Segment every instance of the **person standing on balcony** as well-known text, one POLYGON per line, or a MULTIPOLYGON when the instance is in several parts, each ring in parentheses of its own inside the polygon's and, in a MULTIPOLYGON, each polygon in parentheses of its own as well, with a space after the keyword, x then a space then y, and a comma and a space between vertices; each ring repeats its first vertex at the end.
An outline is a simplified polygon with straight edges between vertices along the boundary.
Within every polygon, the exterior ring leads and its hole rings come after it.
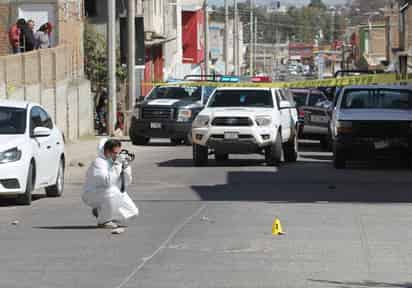
POLYGON ((23 19, 18 19, 18 21, 14 24, 11 27, 9 31, 9 39, 13 54, 16 54, 21 52, 20 48, 21 46, 20 40, 21 38, 21 28, 26 25, 26 21, 23 19))
POLYGON ((35 41, 35 48, 38 49, 42 49, 49 48, 50 46, 49 31, 49 27, 48 23, 44 23, 34 35, 35 41))
POLYGON ((20 41, 21 47, 21 52, 27 52, 32 51, 35 47, 35 41, 33 29, 34 29, 34 22, 33 20, 29 20, 26 24, 21 27, 20 41))

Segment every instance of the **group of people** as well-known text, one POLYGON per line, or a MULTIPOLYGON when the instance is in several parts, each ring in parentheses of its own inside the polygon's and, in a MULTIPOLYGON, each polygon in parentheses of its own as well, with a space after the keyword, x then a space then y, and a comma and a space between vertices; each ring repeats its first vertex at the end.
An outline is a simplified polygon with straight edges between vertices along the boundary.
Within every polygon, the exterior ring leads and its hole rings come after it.
POLYGON ((35 49, 39 49, 50 48, 50 41, 52 30, 52 23, 48 22, 40 26, 40 28, 36 31, 34 31, 35 24, 33 20, 18 19, 16 23, 11 26, 9 32, 9 39, 12 50, 14 54, 32 51, 35 49))

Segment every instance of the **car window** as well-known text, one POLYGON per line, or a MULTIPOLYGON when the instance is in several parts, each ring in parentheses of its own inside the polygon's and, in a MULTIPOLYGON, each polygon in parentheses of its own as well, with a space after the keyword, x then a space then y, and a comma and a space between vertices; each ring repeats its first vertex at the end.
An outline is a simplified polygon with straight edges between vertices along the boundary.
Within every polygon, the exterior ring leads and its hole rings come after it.
POLYGON ((26 109, 10 107, 0 107, 0 135, 24 134, 26 129, 26 109))
POLYGON ((306 104, 307 93, 308 94, 306 91, 292 91, 294 101, 295 101, 297 107, 305 106, 306 104))
POLYGON ((205 86, 204 89, 204 103, 206 103, 210 96, 214 91, 216 89, 215 87, 205 86))
POLYGON ((217 90, 213 95, 209 103, 208 107, 252 107, 273 108, 273 99, 270 90, 217 90))
POLYGON ((327 98, 324 94, 319 91, 315 91, 317 92, 311 92, 309 99, 309 106, 317 106, 318 104, 327 100, 327 98))
POLYGON ((347 90, 343 96, 341 107, 344 109, 405 109, 409 110, 412 109, 412 91, 403 90, 387 89, 362 89, 360 90, 347 90))
POLYGON ((201 98, 201 87, 172 87, 165 86, 161 87, 158 87, 154 88, 148 96, 147 99, 181 99, 190 98, 194 100, 200 100, 201 98))
POLYGON ((51 129, 53 129, 53 123, 50 117, 47 113, 46 111, 39 107, 33 107, 31 111, 30 119, 31 121, 31 128, 32 132, 35 128, 39 127, 43 127, 51 129))

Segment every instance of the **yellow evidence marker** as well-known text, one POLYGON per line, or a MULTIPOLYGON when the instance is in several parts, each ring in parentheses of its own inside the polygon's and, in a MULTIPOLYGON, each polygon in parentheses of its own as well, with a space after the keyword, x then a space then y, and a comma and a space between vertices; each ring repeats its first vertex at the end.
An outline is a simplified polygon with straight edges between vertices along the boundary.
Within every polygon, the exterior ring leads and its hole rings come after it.
POLYGON ((276 217, 272 225, 272 235, 284 235, 285 233, 283 231, 282 226, 279 219, 277 218, 276 217))

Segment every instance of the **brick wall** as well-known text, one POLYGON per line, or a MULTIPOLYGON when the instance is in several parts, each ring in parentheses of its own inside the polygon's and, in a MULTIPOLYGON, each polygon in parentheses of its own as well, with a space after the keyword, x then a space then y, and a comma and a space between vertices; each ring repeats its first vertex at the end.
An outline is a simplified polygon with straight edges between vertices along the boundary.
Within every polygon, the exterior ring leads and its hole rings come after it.
POLYGON ((0 4, 0 55, 4 55, 8 54, 10 50, 9 45, 8 37, 9 23, 9 5, 7 4, 0 4))

